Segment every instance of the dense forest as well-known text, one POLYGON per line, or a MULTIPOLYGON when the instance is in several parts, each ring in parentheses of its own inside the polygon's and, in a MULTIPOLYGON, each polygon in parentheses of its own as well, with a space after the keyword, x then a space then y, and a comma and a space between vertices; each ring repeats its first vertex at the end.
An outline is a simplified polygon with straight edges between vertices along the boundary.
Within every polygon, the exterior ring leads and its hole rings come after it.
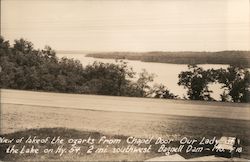
POLYGON ((149 95, 148 92, 150 87, 147 84, 153 80, 152 75, 145 71, 139 74, 139 77, 135 81, 136 74, 132 68, 128 67, 127 63, 123 61, 119 61, 115 64, 96 62, 90 65, 83 67, 79 60, 64 58, 59 59, 56 55, 55 51, 48 46, 41 50, 34 48, 32 43, 23 39, 15 40, 13 45, 11 46, 8 41, 5 41, 3 37, 0 37, 0 84, 1 88, 5 88, 29 90, 71 93, 94 94, 103 95, 126 96, 144 97, 149 95))
POLYGON ((118 59, 139 60, 145 62, 155 62, 164 63, 185 64, 221 64, 240 65, 246 67, 250 67, 250 51, 221 51, 217 52, 143 52, 139 53, 131 52, 113 52, 95 53, 91 53, 87 54, 88 57, 103 58, 114 59, 118 59))
MULTIPOLYGON (((4 88, 28 90, 70 93, 87 94, 120 96, 141 97, 151 97, 167 99, 180 99, 180 97, 170 92, 166 86, 161 84, 149 86, 149 83, 154 81, 154 76, 143 69, 141 73, 137 74, 128 65, 125 61, 119 60, 115 63, 109 63, 95 62, 87 66, 83 67, 79 60, 64 58, 58 58, 55 52, 51 47, 47 46, 43 49, 34 49, 33 44, 28 41, 23 39, 15 40, 13 45, 0 36, 0 88, 4 88)), ((180 73, 178 85, 183 86, 187 91, 187 99, 194 100, 202 100, 211 101, 215 100, 209 95, 212 93, 208 88, 208 84, 217 82, 220 83, 225 90, 221 96, 221 101, 226 102, 249 102, 250 82, 250 74, 246 67, 238 64, 231 65, 226 69, 220 69, 216 70, 212 69, 205 70, 195 65, 189 65, 189 69, 180 73)), ((235 56, 236 58, 237 52, 236 51, 235 56)))

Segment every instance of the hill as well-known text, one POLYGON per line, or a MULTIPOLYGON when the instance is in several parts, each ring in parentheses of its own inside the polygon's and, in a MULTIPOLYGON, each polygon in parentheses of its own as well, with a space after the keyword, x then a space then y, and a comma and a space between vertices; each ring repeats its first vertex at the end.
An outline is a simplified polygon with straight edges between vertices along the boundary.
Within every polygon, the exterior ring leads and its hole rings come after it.
POLYGON ((157 51, 154 51, 150 52, 111 52, 95 53, 91 53, 87 54, 87 57, 101 58, 114 59, 118 59, 139 60, 145 62, 155 62, 164 63, 185 64, 220 64, 241 65, 246 67, 250 67, 250 51, 229 51, 207 52, 191 52, 187 51, 181 52, 167 52, 157 51))

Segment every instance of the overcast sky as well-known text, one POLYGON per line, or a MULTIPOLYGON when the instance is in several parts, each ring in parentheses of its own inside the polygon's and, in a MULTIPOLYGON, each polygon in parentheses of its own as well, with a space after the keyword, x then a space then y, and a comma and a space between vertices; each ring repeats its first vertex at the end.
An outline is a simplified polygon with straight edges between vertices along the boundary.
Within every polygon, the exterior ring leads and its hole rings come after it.
POLYGON ((15 39, 22 37, 31 41, 40 49, 49 44, 53 49, 60 50, 76 50, 99 51, 208 51, 231 50, 249 50, 250 38, 250 25, 249 0, 2 0, 1 19, 1 35, 12 42, 15 39))

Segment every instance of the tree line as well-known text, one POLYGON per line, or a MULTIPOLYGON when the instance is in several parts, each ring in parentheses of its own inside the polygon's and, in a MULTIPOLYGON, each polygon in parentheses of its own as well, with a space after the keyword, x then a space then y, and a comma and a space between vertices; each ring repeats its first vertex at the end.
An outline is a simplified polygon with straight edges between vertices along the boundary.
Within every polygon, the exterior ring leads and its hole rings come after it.
POLYGON ((85 94, 111 95, 118 96, 124 96, 143 97, 148 96, 148 89, 150 88, 147 84, 153 80, 152 76, 145 71, 139 74, 139 78, 136 78, 136 74, 132 68, 128 67, 127 63, 121 60, 114 64, 110 63, 95 62, 85 67, 83 67, 79 60, 66 58, 58 58, 55 52, 51 47, 47 46, 43 49, 35 49, 32 43, 23 39, 15 40, 13 45, 11 46, 9 42, 0 37, 0 57, 1 55, 0 64, 0 84, 1 88, 6 88, 26 90, 30 90, 54 92, 74 93, 85 94))
MULTIPOLYGON (((138 74, 135 73, 124 60, 119 60, 115 63, 109 63, 95 62, 84 67, 82 65, 79 60, 66 58, 64 57, 59 59, 54 51, 51 47, 47 46, 43 49, 35 49, 32 43, 23 39, 15 40, 13 46, 1 36, 0 38, 0 87, 4 88, 41 91, 71 93, 105 95, 121 96, 140 97, 150 97, 172 99, 179 99, 179 97, 169 91, 167 87, 161 84, 159 85, 150 86, 149 83, 154 81, 154 75, 149 73, 145 70, 138 74)), ((214 100, 210 95, 212 92, 208 89, 208 85, 212 83, 220 83, 225 90, 221 96, 221 101, 236 102, 249 102, 249 86, 250 76, 249 72, 246 68, 239 66, 230 66, 226 69, 221 69, 215 70, 213 69, 205 70, 195 65, 189 65, 189 69, 180 73, 179 76, 179 85, 187 89, 187 99, 194 100, 214 100)))
POLYGON ((91 53, 87 54, 88 57, 101 58, 114 59, 118 59, 139 60, 145 62, 156 62, 163 63, 184 64, 227 64, 238 66, 238 65, 246 67, 250 67, 250 51, 229 51, 207 52, 195 52, 189 51, 173 52, 153 51, 151 52, 109 52, 95 53, 91 53))
POLYGON ((205 100, 209 101, 214 100, 211 96, 212 91, 208 89, 208 85, 214 83, 220 83, 222 89, 224 89, 223 93, 219 95, 221 96, 221 101, 226 102, 224 101, 233 102, 250 102, 250 74, 248 70, 242 66, 238 66, 232 65, 225 69, 220 68, 215 70, 213 69, 204 70, 204 69, 195 65, 188 65, 188 71, 181 72, 179 75, 179 80, 178 85, 184 86, 188 90, 187 95, 190 100, 205 100))

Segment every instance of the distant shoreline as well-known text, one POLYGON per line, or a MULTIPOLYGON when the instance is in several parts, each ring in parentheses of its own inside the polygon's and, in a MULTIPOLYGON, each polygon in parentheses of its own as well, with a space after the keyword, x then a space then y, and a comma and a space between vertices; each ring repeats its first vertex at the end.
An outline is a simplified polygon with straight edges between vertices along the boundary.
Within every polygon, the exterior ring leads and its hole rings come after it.
MULTIPOLYGON (((85 52, 86 57, 90 57, 104 59, 119 59, 136 60, 144 62, 170 63, 175 64, 220 64, 235 65, 239 65, 250 68, 250 51, 220 51, 218 52, 107 52, 87 53, 85 52)), ((73 54, 77 54, 79 53, 75 53, 73 54)))

